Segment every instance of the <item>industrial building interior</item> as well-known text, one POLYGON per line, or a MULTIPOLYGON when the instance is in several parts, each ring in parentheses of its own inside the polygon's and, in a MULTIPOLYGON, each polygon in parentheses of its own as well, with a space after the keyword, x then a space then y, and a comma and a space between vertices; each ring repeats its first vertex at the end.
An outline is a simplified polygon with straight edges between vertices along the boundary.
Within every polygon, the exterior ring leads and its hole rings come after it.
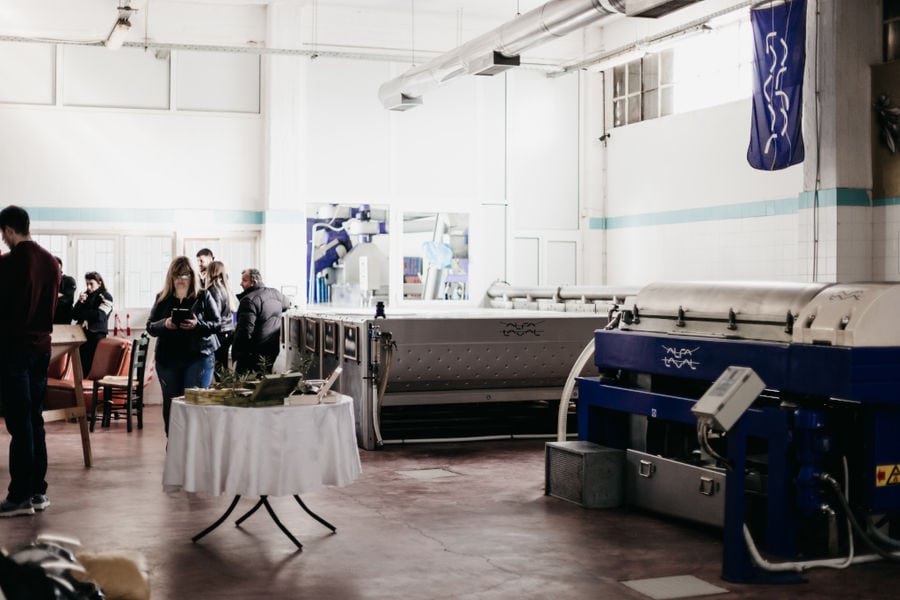
MULTIPOLYGON (((2 0, 0 15, 0 198, 29 210, 33 239, 62 259, 65 274, 102 273, 114 300, 109 337, 139 338, 172 258, 210 247, 228 267, 234 292, 242 269, 259 268, 266 284, 289 296, 276 371, 326 382, 344 401, 270 410, 349 417, 350 475, 279 493, 227 479, 215 490, 172 478, 173 463, 190 441, 214 455, 254 457, 247 480, 277 461, 300 472, 340 451, 331 443, 291 456, 294 439, 269 457, 253 451, 273 439, 243 438, 224 427, 210 433, 222 445, 165 436, 151 344, 144 389, 144 426, 130 430, 120 418, 87 434, 83 415, 47 421, 49 508, 0 523, 0 548, 10 554, 47 534, 80 541, 85 551, 128 553, 142 568, 152 598, 697 598, 889 598, 900 547, 900 161, 900 0, 2 0), (232 497, 249 513, 206 534, 232 497)), ((271 409, 224 407, 232 415, 261 415, 271 409)), ((0 463, 8 464, 7 431, 1 433, 0 463)), ((140 583, 118 596, 139 598, 140 583)))

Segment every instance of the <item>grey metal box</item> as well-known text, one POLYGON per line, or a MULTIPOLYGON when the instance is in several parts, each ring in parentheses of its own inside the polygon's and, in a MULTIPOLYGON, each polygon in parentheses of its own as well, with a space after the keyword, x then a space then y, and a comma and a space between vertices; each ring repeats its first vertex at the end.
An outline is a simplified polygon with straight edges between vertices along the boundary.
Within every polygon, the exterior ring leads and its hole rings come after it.
POLYGON ((606 447, 587 441, 567 441, 565 442, 548 442, 545 447, 545 494, 573 502, 587 508, 607 508, 620 506, 623 498, 623 485, 624 451, 606 447))
POLYGON ((625 493, 627 503, 662 513, 716 526, 724 526, 725 475, 722 471, 688 464, 630 449, 626 453, 625 493))

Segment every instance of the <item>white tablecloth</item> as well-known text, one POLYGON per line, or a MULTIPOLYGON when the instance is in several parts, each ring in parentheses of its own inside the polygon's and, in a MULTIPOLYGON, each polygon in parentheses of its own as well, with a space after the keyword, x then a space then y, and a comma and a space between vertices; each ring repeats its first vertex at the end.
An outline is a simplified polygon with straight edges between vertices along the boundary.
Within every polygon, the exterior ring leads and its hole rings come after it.
POLYGON ((342 395, 337 403, 303 406, 284 406, 252 408, 187 404, 181 401, 172 401, 169 434, 163 482, 164 491, 204 492, 213 495, 301 495, 327 485, 342 486, 350 483, 362 472, 356 441, 352 398, 342 395))

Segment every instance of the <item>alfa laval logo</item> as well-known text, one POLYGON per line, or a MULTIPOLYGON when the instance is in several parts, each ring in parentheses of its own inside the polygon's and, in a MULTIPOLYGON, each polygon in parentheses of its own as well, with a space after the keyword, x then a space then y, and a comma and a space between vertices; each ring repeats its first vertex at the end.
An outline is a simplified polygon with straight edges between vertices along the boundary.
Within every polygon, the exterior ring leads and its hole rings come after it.
POLYGON ((843 301, 851 299, 859 301, 864 294, 864 290, 848 290, 832 294, 828 297, 830 301, 843 301))
POLYGON ((692 370, 696 370, 700 363, 694 359, 694 353, 698 351, 699 347, 691 349, 689 348, 676 348, 663 345, 664 355, 662 359, 663 364, 668 368, 672 368, 681 369, 686 366, 692 370))
POLYGON ((518 337, 529 336, 540 337, 543 331, 537 328, 544 321, 538 322, 523 321, 521 322, 507 322, 501 323, 501 332, 505 337, 514 336, 518 337))

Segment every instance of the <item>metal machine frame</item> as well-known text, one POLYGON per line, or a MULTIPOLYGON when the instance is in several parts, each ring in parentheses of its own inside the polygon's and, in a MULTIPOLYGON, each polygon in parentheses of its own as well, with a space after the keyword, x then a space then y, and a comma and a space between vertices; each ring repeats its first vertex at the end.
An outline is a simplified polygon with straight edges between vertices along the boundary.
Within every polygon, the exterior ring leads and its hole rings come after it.
MULTIPOLYGON (((772 577, 754 565, 746 543, 745 522, 770 553, 788 559, 804 558, 824 545, 813 542, 837 500, 822 481, 843 479, 841 460, 846 458, 851 511, 861 517, 886 514, 895 527, 900 513, 900 474, 888 486, 883 480, 887 467, 900 465, 900 368, 900 337, 867 346, 862 334, 865 314, 874 319, 888 302, 873 302, 871 310, 863 302, 885 290, 857 286, 853 293, 823 285, 798 312, 787 312, 780 324, 770 323, 777 341, 741 338, 743 331, 765 321, 727 308, 718 318, 698 314, 693 328, 686 299, 673 297, 669 315, 651 314, 641 308, 641 292, 623 318, 620 329, 595 331, 595 360, 600 376, 579 378, 578 438, 616 448, 628 449, 636 446, 635 421, 648 427, 693 426, 698 420, 691 411, 698 399, 730 365, 751 367, 765 383, 765 390, 725 436, 727 445, 725 470, 723 579, 741 582, 761 581, 772 577), (831 324, 824 322, 832 308, 838 316, 831 324), (650 326, 640 321, 646 317, 658 320, 650 326), (816 326, 824 328, 821 336, 812 331, 816 326), (717 320, 720 333, 710 334, 717 320)), ((666 453, 666 443, 645 450, 652 455, 666 453)), ((692 463, 691 456, 678 456, 681 463, 692 463)), ((662 511, 676 504, 671 495, 662 511)), ((897 330, 894 323, 882 323, 882 328, 897 330)), ((719 491, 711 486, 704 491, 709 495, 719 491)))

